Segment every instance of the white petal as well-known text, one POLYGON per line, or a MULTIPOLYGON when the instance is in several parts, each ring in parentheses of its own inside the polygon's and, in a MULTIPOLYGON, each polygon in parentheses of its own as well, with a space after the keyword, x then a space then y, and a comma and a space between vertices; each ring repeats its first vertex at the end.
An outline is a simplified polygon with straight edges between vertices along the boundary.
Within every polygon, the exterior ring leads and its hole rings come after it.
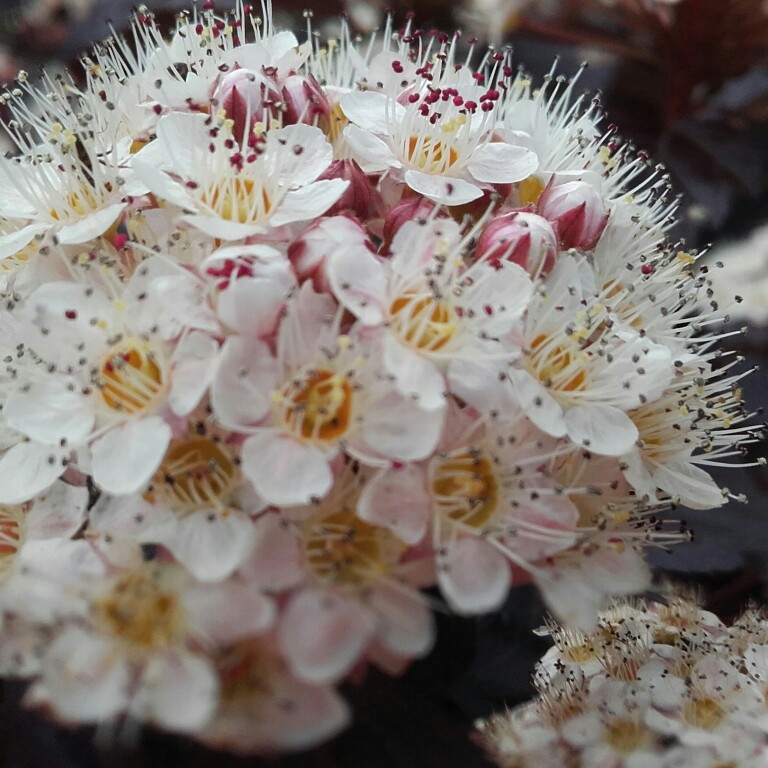
POLYGON ((477 181, 492 183, 512 183, 520 181, 528 177, 538 169, 539 163, 537 155, 529 150, 519 146, 514 146, 501 142, 492 142, 473 152, 468 165, 468 171, 477 181))
POLYGON ((481 613, 497 609, 507 596, 510 584, 510 569, 508 561, 498 551, 485 541, 472 537, 464 537, 445 543, 445 553, 441 562, 442 567, 438 567, 438 578, 441 590, 452 607, 459 613, 481 613))
POLYGON ((4 259, 17 253, 30 243, 35 236, 44 232, 49 228, 47 225, 36 224, 32 223, 7 234, 0 236, 0 259, 4 259))
POLYGON ((388 374, 392 376, 396 387, 403 396, 412 400, 424 409, 430 411, 444 408, 446 403, 445 393, 447 388, 445 380, 437 368, 428 360, 398 342, 390 332, 384 335, 383 354, 383 363, 388 374))
POLYGON ((84 487, 73 486, 63 482, 57 482, 47 492, 36 499, 25 520, 25 539, 69 538, 84 524, 89 497, 88 489, 84 487))
POLYGON ((369 404, 363 416, 362 438, 369 449, 375 453, 395 460, 414 461, 424 459, 433 452, 443 427, 445 408, 426 411, 410 400, 394 392, 369 404))
POLYGON ((657 484, 642 459, 641 452, 636 447, 620 458, 624 466, 623 473, 626 479, 633 487, 638 497, 641 498, 645 496, 652 500, 656 498, 657 484))
POLYGON ((222 322, 239 334, 257 338, 271 335, 276 329, 280 314, 285 303, 287 291, 286 287, 275 280, 260 278, 241 277, 233 282, 219 294, 218 309, 222 322))
POLYGON ((247 439, 242 448, 242 469, 257 491, 268 502, 279 506, 302 505, 324 497, 331 488, 333 477, 329 464, 329 457, 318 449, 287 436, 272 431, 264 430, 247 439))
POLYGON ((66 469, 65 460, 70 450, 63 450, 56 446, 44 445, 33 442, 23 442, 14 446, 4 453, 0 461, 0 475, 3 479, 0 485, 0 503, 15 504, 30 500, 47 489, 66 469))
POLYGON ((667 461, 663 464, 657 464, 652 473, 653 479, 660 488, 673 496, 680 498, 681 503, 695 509, 707 509, 722 506, 727 499, 722 490, 707 472, 691 463, 685 455, 676 459, 667 461))
POLYGON ((187 415, 197 406, 212 380, 218 344, 212 338, 200 332, 194 331, 186 335, 178 345, 174 353, 175 360, 171 376, 171 389, 169 395, 169 405, 176 415, 187 415))
POLYGON ((106 492, 116 494, 128 494, 140 490, 150 479, 159 466, 161 462, 171 438, 171 429, 162 418, 154 416, 133 420, 111 429, 92 444, 92 473, 94 482, 106 492))
POLYGON ((183 185, 170 178, 165 172, 141 159, 139 153, 133 159, 131 164, 137 178, 159 198, 178 206, 183 209, 194 211, 199 209, 195 199, 184 189, 183 185))
POLYGON ((291 526, 278 514, 268 512, 260 517, 254 524, 256 539, 250 558, 241 569, 241 573, 246 580, 256 588, 271 591, 283 590, 298 584, 304 576, 304 555, 295 528, 291 526))
POLYGON ((69 627, 56 636, 44 659, 42 678, 51 706, 63 720, 71 722, 87 722, 108 720, 122 711, 127 703, 130 678, 128 666, 123 657, 115 652, 115 646, 107 640, 88 633, 81 628, 69 627))
POLYGON ((126 203, 115 203, 86 216, 75 223, 62 226, 57 233, 59 242, 66 245, 83 243, 104 233, 117 219, 126 206, 126 203))
POLYGON ((341 197, 349 184, 347 180, 337 179, 317 181, 298 189, 289 191, 272 216, 269 223, 276 227, 291 223, 313 219, 322 215, 341 197))
POLYGON ((185 591, 184 606, 195 635, 209 642, 220 646, 232 644, 249 637, 263 633, 272 627, 275 619, 275 607, 273 601, 251 585, 253 584, 231 580, 217 584, 195 585, 185 591))
POLYGON ((285 610, 278 632, 280 647, 297 677, 310 682, 319 683, 333 682, 347 673, 359 658, 376 631, 376 623, 372 615, 352 599, 347 599, 332 592, 318 589, 306 589, 292 599, 285 610))
MULTIPOLYGON (((514 413, 521 410, 514 395, 513 389, 506 377, 509 369, 508 360, 490 355, 477 358, 470 357, 464 358, 454 358, 450 362, 447 376, 452 394, 456 395, 484 415, 497 414, 505 414, 510 420, 514 419, 514 413)), ((480 352, 482 348, 478 342, 476 351, 480 352)))
POLYGON ((427 492, 423 470, 411 464, 396 468, 388 468, 380 471, 366 484, 358 502, 357 513, 361 519, 378 526, 386 527, 407 544, 415 544, 422 540, 426 532, 432 507, 429 493, 427 492))
POLYGON ((377 639, 391 651, 397 654, 410 657, 419 657, 427 654, 433 645, 435 632, 432 614, 426 603, 419 598, 418 593, 407 594, 395 589, 381 586, 374 589, 369 600, 369 605, 383 620, 377 634, 377 639))
POLYGON ((37 441, 51 444, 58 443, 61 437, 76 445, 89 435, 93 427, 95 418, 90 400, 80 393, 75 380, 69 377, 55 377, 50 376, 39 379, 31 383, 27 389, 12 391, 8 398, 3 412, 9 426, 37 441))
POLYGON ((218 420, 227 427, 234 428, 257 423, 267 414, 271 405, 270 395, 277 383, 277 363, 269 349, 263 342, 239 336, 228 338, 221 352, 211 388, 211 398, 212 406, 218 420))
POLYGON ((433 175, 411 169, 405 172, 404 181, 410 188, 435 202, 450 206, 468 203, 482 196, 483 192, 480 187, 468 181, 459 178, 433 175))
POLYGON ((218 680, 210 661, 202 656, 182 651, 168 651, 150 656, 142 675, 140 686, 130 699, 129 712, 139 720, 153 722, 168 729, 193 732, 207 723, 215 711, 218 693, 218 680))
POLYGON ((390 167, 399 167, 400 164, 388 144, 380 138, 372 133, 360 128, 356 125, 350 124, 345 129, 343 134, 353 154, 354 158, 365 172, 370 173, 382 172, 390 167))
POLYGON ((201 232, 213 238, 224 240, 238 240, 266 232, 266 226, 261 223, 242 223, 232 221, 208 214, 187 214, 180 217, 180 221, 190 225, 201 232))
POLYGON ((568 436, 578 445, 600 454, 610 456, 620 456, 630 451, 639 437, 638 431, 633 421, 622 411, 612 406, 601 404, 591 403, 570 408, 565 415, 565 420, 568 436))
POLYGON ((395 124, 401 120, 405 113, 404 107, 385 94, 373 91, 353 91, 342 96, 340 100, 340 106, 348 120, 367 132, 382 135, 386 135, 390 117, 395 124))
POLYGON ((386 310, 387 268, 364 246, 353 245, 337 249, 331 255, 326 264, 326 273, 334 293, 338 300, 364 324, 369 326, 378 325, 383 322, 386 310))
POLYGON ((284 127, 268 134, 268 144, 267 151, 269 151, 271 141, 283 143, 289 151, 281 151, 279 167, 282 179, 288 186, 303 186, 313 181, 328 168, 333 159, 333 148, 319 128, 301 123, 284 127), (301 152, 296 151, 296 147, 301 147, 301 152))
POLYGON ((529 419, 544 432, 555 437, 561 437, 565 435, 567 430, 563 410, 561 406, 540 383, 526 372, 518 369, 509 369, 508 374, 513 386, 513 390, 521 407, 529 419))
POLYGON ((192 512, 185 517, 159 541, 185 566, 196 579, 203 582, 219 581, 233 574, 247 559, 255 540, 254 525, 247 515, 235 510, 221 512, 209 511, 192 512))

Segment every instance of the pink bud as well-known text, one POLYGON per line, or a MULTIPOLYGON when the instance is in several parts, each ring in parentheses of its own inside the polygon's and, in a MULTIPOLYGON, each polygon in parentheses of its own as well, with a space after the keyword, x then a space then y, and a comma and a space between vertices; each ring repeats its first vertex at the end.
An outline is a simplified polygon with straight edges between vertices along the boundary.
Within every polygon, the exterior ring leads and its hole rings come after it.
POLYGON ((354 217, 342 215, 318 219, 307 227, 302 234, 291 243, 288 249, 288 256, 300 283, 310 279, 316 291, 325 292, 330 290, 325 271, 325 262, 328 256, 339 247, 345 247, 367 243, 367 236, 361 224, 354 217))
MULTIPOLYGON (((386 216, 383 227, 384 251, 388 251, 389 247, 397 232, 406 222, 425 218, 431 214, 436 205, 430 201, 420 196, 404 199, 390 209, 386 216)), ((444 218, 448 214, 439 214, 444 218)))
POLYGON ((593 186, 583 181, 573 181, 555 185, 550 181, 538 200, 537 212, 555 226, 562 248, 571 248, 591 249, 595 246, 606 226, 608 215, 603 198, 593 186))
POLYGON ((369 178, 356 162, 350 158, 343 160, 334 160, 328 168, 319 176, 319 180, 332 179, 342 179, 350 182, 345 191, 336 203, 324 215, 334 215, 346 212, 352 213, 363 221, 371 217, 381 205, 380 197, 369 178))
POLYGON ((518 264, 534 276, 547 273, 552 267, 558 250, 556 234, 549 222, 541 216, 525 211, 512 211, 495 216, 488 221, 479 238, 476 247, 476 257, 499 264, 503 260, 509 260, 518 264))
POLYGON ((243 144, 246 144, 254 123, 265 120, 265 111, 271 111, 272 105, 282 101, 282 96, 273 81, 261 74, 241 67, 229 73, 222 78, 214 94, 214 98, 225 112, 227 118, 233 120, 233 133, 235 138, 243 144))
POLYGON ((282 115, 284 124, 295 124, 301 122, 313 125, 320 120, 330 121, 331 108, 330 103, 322 88, 314 77, 310 75, 299 75, 295 74, 287 77, 283 83, 282 92, 282 100, 284 104, 282 115))

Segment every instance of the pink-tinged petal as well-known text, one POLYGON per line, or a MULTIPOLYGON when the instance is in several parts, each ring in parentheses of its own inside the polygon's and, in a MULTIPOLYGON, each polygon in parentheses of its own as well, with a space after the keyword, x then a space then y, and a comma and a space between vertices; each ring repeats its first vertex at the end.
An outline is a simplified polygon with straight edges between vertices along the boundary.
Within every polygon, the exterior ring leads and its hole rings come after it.
POLYGON ((88 488, 75 486, 60 482, 54 484, 47 492, 37 498, 25 518, 25 540, 59 538, 68 538, 78 531, 85 521, 89 497, 88 488))
POLYGON ((49 229, 49 226, 44 224, 29 224, 19 229, 4 235, 0 236, 0 259, 4 259, 16 254, 32 241, 35 236, 44 232, 49 229))
POLYGON ((357 515, 362 519, 374 525, 386 527, 407 544, 413 545, 422 540, 426 532, 432 507, 430 496, 426 489, 424 471, 415 465, 409 464, 404 466, 389 468, 380 471, 366 484, 358 502, 357 515))
POLYGON ((541 384, 526 372, 518 369, 509 369, 508 374, 513 386, 513 390, 520 406, 530 420, 544 432, 555 437, 564 437, 567 431, 563 409, 560 405, 541 384))
POLYGON ((349 185, 348 181, 340 179, 318 181, 288 192, 269 221, 272 226, 277 227, 292 223, 316 218, 325 213, 341 196, 349 185))
POLYGON ((115 203, 86 216, 75 223, 62 226, 57 233, 58 241, 64 245, 71 244, 78 244, 86 242, 104 233, 117 219, 125 208, 127 203, 115 203))
POLYGON ((346 703, 332 687, 307 684, 296 679, 287 672, 274 681, 275 695, 265 702, 265 709, 261 711, 268 724, 268 742, 278 748, 297 751, 309 748, 335 735, 348 725, 350 718, 350 712, 346 703))
POLYGON ((184 210, 194 211, 198 209, 198 205, 193 197, 185 191, 183 185, 171 179, 165 172, 141 159, 139 154, 133 158, 131 165, 137 178, 160 199, 178 206, 184 210))
POLYGON ((432 612, 423 600, 419 597, 418 593, 408 594, 389 586, 383 585, 374 589, 369 600, 368 604, 382 620, 377 631, 377 641, 396 654, 409 657, 420 657, 425 655, 431 650, 435 637, 435 630, 432 612))
POLYGON ((171 650, 150 656, 142 674, 139 688, 134 692, 129 704, 129 713, 138 720, 153 722, 167 729, 178 731, 195 731, 206 724, 214 714, 218 696, 218 679, 210 661, 205 657, 186 652, 171 650))
POLYGON ((365 325, 370 326, 380 325, 384 321, 386 309, 387 271, 385 265, 371 253, 367 247, 354 245, 336 249, 330 256, 326 264, 326 273, 334 293, 338 300, 365 325))
POLYGON ((7 400, 3 411, 7 425, 40 442, 53 444, 58 442, 63 438, 74 444, 79 443, 89 435, 93 427, 95 419, 90 399, 81 394, 74 379, 63 376, 59 378, 45 377, 31 383, 23 390, 12 391, 7 400))
POLYGON ((252 482, 256 490, 265 501, 280 506, 303 505, 315 499, 322 499, 329 491, 333 482, 333 476, 329 463, 329 457, 318 449, 275 431, 264 430, 247 439, 242 448, 242 469, 247 478, 252 482))
POLYGON ((285 304, 288 289, 275 280, 243 277, 236 280, 220 293, 218 303, 218 311, 222 322, 237 333, 254 338, 264 337, 273 334, 278 324, 280 314, 285 304))
POLYGON ((399 343, 391 333, 385 333, 383 345, 383 363, 395 386, 402 395, 418 404, 420 408, 430 411, 445 408, 447 386, 443 376, 431 361, 399 343))
POLYGON ((308 682, 321 683, 333 682, 344 676, 357 661, 376 632, 377 622, 372 614, 355 601, 322 589, 306 589, 294 597, 287 606, 278 630, 280 648, 296 676, 308 682))
POLYGON ((212 380, 215 368, 214 364, 218 348, 216 341, 201 332, 193 331, 185 336, 175 349, 175 361, 171 376, 171 389, 169 395, 169 405, 176 415, 187 415, 197 406, 212 380))
POLYGON ((60 632, 53 641, 43 660, 43 673, 41 678, 48 702, 59 718, 66 722, 91 722, 108 720, 124 710, 128 702, 128 692, 130 681, 129 669, 124 657, 116 652, 113 643, 77 627, 68 627, 60 632))
POLYGON ((217 419, 225 426, 232 428, 255 424, 266 416, 271 406, 270 395, 277 383, 277 363, 266 344, 258 340, 236 336, 228 338, 223 347, 211 387, 211 403, 217 419))
POLYGON ((66 470, 69 450, 62 449, 58 446, 44 445, 32 442, 24 442, 11 447, 0 459, 0 475, 3 479, 0 485, 0 504, 15 504, 30 500, 44 491, 66 470))
POLYGON ((191 513, 179 520, 175 526, 169 527, 165 536, 159 540, 196 579, 205 582, 220 581, 235 572, 248 558, 255 539, 253 524, 248 516, 236 510, 217 512, 210 509, 191 513))
POLYGON ((674 497, 678 497, 683 505, 696 509, 707 509, 722 506, 728 498, 708 473, 690 462, 689 457, 684 455, 657 465, 653 471, 653 479, 660 488, 674 497))
POLYGON ((366 411, 363 415, 361 439, 350 438, 349 444, 351 449, 362 455, 383 456, 390 459, 404 461, 416 461, 426 458, 434 451, 443 428, 445 408, 427 411, 419 407, 419 405, 395 392, 392 392, 368 404, 366 411))
POLYGON ((184 598, 184 606, 195 634, 218 646, 228 645, 265 632, 273 626, 276 615, 274 603, 251 584, 231 580, 217 584, 196 585, 186 590, 184 598))
POLYGON ((406 172, 404 178, 406 184, 412 189, 425 197, 438 203, 450 206, 466 204, 482 196, 483 192, 479 186, 463 179, 429 174, 411 169, 406 172))
POLYGON ((453 609, 460 613, 471 614, 486 612, 497 609, 507 596, 511 580, 510 566, 506 558, 487 542, 473 537, 462 537, 446 543, 438 567, 438 581, 442 592, 453 609))
POLYGON ((281 361, 286 370, 295 370, 312 361, 325 337, 329 345, 334 344, 336 337, 328 332, 328 325, 337 311, 337 305, 329 294, 315 292, 310 280, 301 285, 298 293, 287 306, 287 312, 280 324, 277 344, 281 361))
POLYGON ((134 420, 113 428, 92 444, 92 475, 95 483, 104 491, 118 495, 133 493, 141 489, 150 479, 160 464, 171 439, 171 429, 161 417, 151 416, 145 418, 134 420))
POLYGON ((228 220, 210 214, 187 214, 180 217, 181 221, 191 226, 210 237, 225 241, 230 240, 238 240, 266 232, 266 225, 259 223, 241 223, 228 220))
POLYGON ((627 414, 615 407, 603 404, 590 403, 569 408, 565 414, 565 422, 569 438, 576 444, 596 453, 608 456, 621 456, 631 450, 639 436, 637 428, 627 414))
POLYGON ((304 561, 303 552, 296 530, 280 514, 266 513, 255 522, 256 541, 250 557, 240 570, 243 577, 256 588, 271 591, 280 591, 295 586, 304 578, 304 561))
POLYGON ((360 128, 356 125, 350 124, 344 130, 344 137, 352 151, 355 160, 366 173, 375 173, 384 171, 391 167, 399 167, 400 164, 388 144, 376 135, 360 128))
POLYGON ((467 168, 472 177, 480 182, 495 183, 512 183, 520 181, 528 177, 538 169, 539 163, 537 155, 533 152, 520 146, 514 146, 501 142, 491 142, 473 152, 467 168))

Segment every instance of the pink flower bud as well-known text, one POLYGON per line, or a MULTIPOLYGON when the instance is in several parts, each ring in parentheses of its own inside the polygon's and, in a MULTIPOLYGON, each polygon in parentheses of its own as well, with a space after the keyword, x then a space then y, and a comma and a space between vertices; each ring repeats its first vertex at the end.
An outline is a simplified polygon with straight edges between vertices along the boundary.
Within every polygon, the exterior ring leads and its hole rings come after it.
MULTIPOLYGON (((390 209, 386 216, 383 227, 384 252, 388 251, 389 247, 397 232, 406 222, 426 218, 434 209, 436 205, 430 201, 420 196, 404 199, 390 209)), ((448 214, 439 214, 444 218, 448 214)))
POLYGON ((354 217, 342 215, 318 219, 311 224, 302 234, 291 243, 288 249, 288 257, 300 283, 310 279, 316 291, 327 293, 330 289, 325 271, 325 263, 328 256, 339 247, 347 247, 367 243, 367 236, 361 224, 354 217))
POLYGON ((214 98, 225 113, 227 118, 233 120, 233 136, 243 144, 247 143, 253 124, 265 120, 265 111, 271 111, 272 104, 282 102, 282 95, 274 83, 263 75, 248 69, 240 68, 229 73, 222 78, 214 94, 214 98))
POLYGON ((478 259, 485 259, 498 264, 504 259, 517 263, 534 276, 547 273, 552 267, 558 250, 556 234, 549 222, 541 216, 525 211, 512 211, 492 217, 481 233, 476 246, 476 255, 478 259))
POLYGON ((351 159, 334 160, 328 168, 319 176, 319 180, 332 179, 342 179, 350 182, 345 191, 336 203, 324 215, 334 215, 346 212, 351 213, 363 220, 367 219, 374 215, 381 204, 380 197, 370 179, 355 161, 351 159))
POLYGON ((583 181, 573 181, 560 184, 549 183, 538 200, 538 213, 555 225, 562 248, 570 248, 592 249, 595 245, 606 227, 608 216, 603 198, 593 186, 583 181))
POLYGON ((331 105, 322 88, 314 77, 294 74, 287 77, 283 83, 282 92, 283 109, 282 114, 283 124, 295 124, 301 122, 313 125, 322 120, 330 121, 331 105))

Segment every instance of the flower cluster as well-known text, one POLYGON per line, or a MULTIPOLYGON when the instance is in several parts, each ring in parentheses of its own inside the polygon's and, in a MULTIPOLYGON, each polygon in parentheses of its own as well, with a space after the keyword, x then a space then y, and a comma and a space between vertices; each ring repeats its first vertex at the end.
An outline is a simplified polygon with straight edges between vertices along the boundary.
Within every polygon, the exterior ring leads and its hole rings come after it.
POLYGON ((552 76, 539 88, 511 66, 509 52, 462 53, 459 38, 389 28, 361 48, 345 35, 324 45, 273 28, 268 6, 258 19, 248 5, 221 15, 210 2, 182 16, 168 41, 145 9, 136 13, 131 40, 110 39, 84 59, 85 83, 51 77, 39 86, 22 79, 3 95, 16 154, 0 159, 1 379, 0 456, 0 671, 32 678, 26 699, 66 723, 139 721, 190 734, 207 744, 243 752, 303 748, 343 728, 349 714, 334 686, 371 663, 393 673, 430 650, 434 632, 430 600, 420 589, 437 586, 451 608, 466 615, 498 608, 513 583, 534 578, 556 614, 581 627, 591 624, 604 597, 643 589, 649 577, 640 548, 687 537, 683 524, 665 527, 657 513, 675 503, 716 508, 729 496, 706 472, 752 439, 731 359, 716 350, 715 307, 691 321, 690 307, 711 289, 705 270, 666 237, 675 209, 658 169, 599 129, 599 105, 575 94, 575 82, 552 76))
POLYGON ((543 630, 555 643, 538 664, 534 682, 540 695, 528 705, 479 723, 479 738, 499 766, 576 766, 610 768, 711 768, 735 765, 751 768, 768 765, 768 720, 766 716, 768 672, 768 620, 764 612, 749 608, 730 628, 692 599, 676 596, 662 602, 645 603, 621 601, 601 614, 597 630, 586 635, 551 622, 543 630))

